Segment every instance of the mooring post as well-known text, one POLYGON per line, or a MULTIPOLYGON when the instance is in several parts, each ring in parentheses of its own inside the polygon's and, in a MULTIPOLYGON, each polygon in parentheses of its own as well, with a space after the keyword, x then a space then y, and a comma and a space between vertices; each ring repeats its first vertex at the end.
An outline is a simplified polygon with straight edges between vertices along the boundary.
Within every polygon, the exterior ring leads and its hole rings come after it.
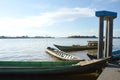
POLYGON ((106 57, 112 56, 112 43, 113 39, 112 41, 113 35, 113 19, 111 18, 110 17, 109 21, 108 34, 108 38, 107 43, 108 41, 107 50, 107 56, 106 57))
POLYGON ((104 57, 109 57, 110 56, 111 58, 112 54, 112 46, 113 32, 113 19, 117 17, 117 13, 116 12, 104 11, 97 11, 96 14, 97 17, 99 17, 99 33, 98 48, 98 58, 102 58, 103 56, 103 33, 104 29, 103 31, 104 27, 103 29, 104 25, 104 20, 108 21, 106 23, 106 33, 105 37, 104 52, 104 57))
POLYGON ((106 23, 106 32, 105 37, 106 35, 104 43, 104 57, 107 57, 107 46, 108 40, 107 42, 108 37, 107 39, 108 33, 109 21, 107 18, 106 23))
POLYGON ((98 47, 98 53, 97 58, 102 58, 103 57, 103 53, 102 55, 103 51, 103 35, 104 29, 103 31, 104 25, 104 17, 102 16, 100 17, 99 18, 99 34, 98 47))

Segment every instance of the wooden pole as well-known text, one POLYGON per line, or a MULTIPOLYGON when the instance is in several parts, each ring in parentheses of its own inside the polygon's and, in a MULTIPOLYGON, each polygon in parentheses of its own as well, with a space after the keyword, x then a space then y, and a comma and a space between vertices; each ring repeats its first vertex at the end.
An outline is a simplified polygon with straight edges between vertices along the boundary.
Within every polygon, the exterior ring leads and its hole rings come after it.
POLYGON ((112 56, 112 44, 113 32, 113 19, 111 18, 109 18, 109 22, 108 25, 109 23, 108 32, 108 38, 107 43, 108 41, 107 46, 107 57, 112 56))
POLYGON ((104 22, 104 18, 105 17, 101 16, 99 18, 99 34, 98 47, 98 53, 97 58, 102 58, 103 56, 103 32, 104 22))
POLYGON ((108 34, 108 30, 109 24, 108 25, 109 22, 107 18, 106 23, 106 31, 104 44, 104 57, 107 57, 107 41, 108 37, 107 39, 108 34))

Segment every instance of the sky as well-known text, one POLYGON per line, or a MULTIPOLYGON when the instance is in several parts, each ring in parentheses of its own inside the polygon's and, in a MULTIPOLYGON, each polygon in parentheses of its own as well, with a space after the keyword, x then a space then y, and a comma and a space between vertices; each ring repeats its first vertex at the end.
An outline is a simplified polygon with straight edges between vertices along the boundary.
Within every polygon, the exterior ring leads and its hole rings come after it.
POLYGON ((114 19, 113 36, 117 36, 116 37, 120 36, 120 11, 119 7, 120 3, 120 0, 0 0, 0 36, 41 36, 45 36, 64 37, 73 35, 90 36, 94 36, 92 35, 98 36, 98 17, 95 16, 95 12, 104 10, 109 11, 117 12, 117 17, 118 18, 114 19))

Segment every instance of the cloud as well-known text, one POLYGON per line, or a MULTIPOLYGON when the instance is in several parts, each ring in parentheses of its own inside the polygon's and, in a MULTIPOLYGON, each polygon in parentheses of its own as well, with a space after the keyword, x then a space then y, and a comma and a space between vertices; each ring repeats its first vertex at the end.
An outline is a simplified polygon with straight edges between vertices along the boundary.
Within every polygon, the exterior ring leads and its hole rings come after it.
POLYGON ((120 0, 99 0, 97 1, 100 1, 111 2, 109 3, 113 2, 118 2, 120 0))
POLYGON ((48 6, 44 4, 45 5, 41 4, 32 4, 31 7, 35 9, 43 9, 48 8, 48 6))
POLYGON ((55 18, 58 19, 62 20, 63 21, 73 21, 78 18, 81 17, 89 17, 94 16, 95 10, 96 9, 84 8, 63 8, 56 11, 57 12, 47 13, 49 14, 54 16, 52 16, 55 20, 55 18))
POLYGON ((41 26, 54 24, 55 22, 64 21, 72 21, 80 17, 89 17, 94 16, 95 10, 96 9, 84 8, 61 8, 61 9, 51 12, 47 12, 40 14, 42 15, 36 16, 29 16, 22 18, 0 18, 0 25, 5 26, 9 26, 24 27, 29 27, 31 26, 36 27, 34 26, 38 27, 42 27, 41 26))
POLYGON ((73 21, 81 17, 90 17, 94 16, 95 10, 96 9, 86 8, 63 8, 59 9, 55 11, 42 13, 38 16, 27 16, 23 18, 16 18, 8 17, 10 18, 6 17, 1 17, 0 20, 0 30, 4 30, 5 32, 6 28, 9 32, 9 30, 12 31, 15 29, 17 30, 21 30, 22 31, 26 29, 27 28, 32 27, 36 28, 34 27, 41 27, 53 25, 56 23, 65 22, 65 21, 68 22, 73 21))

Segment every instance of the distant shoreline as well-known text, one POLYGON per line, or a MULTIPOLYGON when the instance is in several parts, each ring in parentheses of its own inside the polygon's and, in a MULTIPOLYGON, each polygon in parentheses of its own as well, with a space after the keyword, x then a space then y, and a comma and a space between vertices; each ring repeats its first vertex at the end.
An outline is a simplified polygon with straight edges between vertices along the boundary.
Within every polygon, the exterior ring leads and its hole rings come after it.
MULTIPOLYGON (((73 39, 77 38, 75 39, 80 38, 94 38, 95 39, 99 37, 93 36, 76 36, 78 37, 74 36, 62 37, 49 37, 51 36, 47 37, 43 37, 39 36, 31 37, 26 36, 16 37, 10 37, 4 36, 0 36, 0 39, 37 39, 50 38, 69 38, 67 39, 75 38, 73 39)), ((113 39, 120 39, 120 37, 113 37, 113 39)))

